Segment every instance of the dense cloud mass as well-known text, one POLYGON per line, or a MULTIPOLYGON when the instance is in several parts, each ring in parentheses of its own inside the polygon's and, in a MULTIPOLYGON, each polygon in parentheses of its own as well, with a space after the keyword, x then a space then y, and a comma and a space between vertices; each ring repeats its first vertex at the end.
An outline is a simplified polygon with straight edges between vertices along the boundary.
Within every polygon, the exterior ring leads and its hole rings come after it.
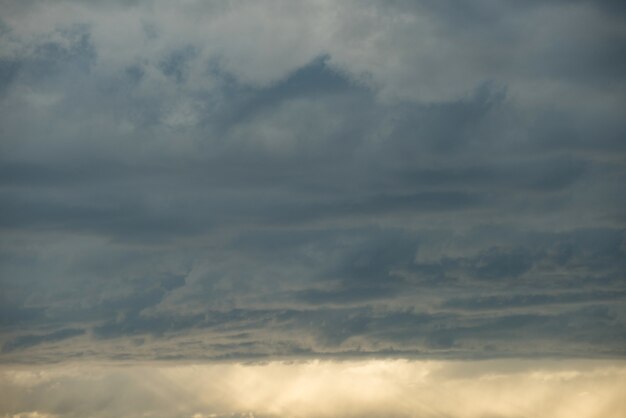
POLYGON ((7 1, 0 1, 0 362, 43 363, 70 360, 245 360, 287 358, 377 358, 622 357, 626 354, 626 157, 626 9, 622 1, 267 1, 7 1))

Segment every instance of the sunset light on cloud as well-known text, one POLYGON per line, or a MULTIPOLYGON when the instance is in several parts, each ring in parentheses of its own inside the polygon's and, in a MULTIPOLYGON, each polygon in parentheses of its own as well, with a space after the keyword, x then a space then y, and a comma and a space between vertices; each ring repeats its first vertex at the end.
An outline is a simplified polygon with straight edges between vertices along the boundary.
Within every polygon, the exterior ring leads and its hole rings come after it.
POLYGON ((519 361, 456 362, 396 360, 325 361, 255 364, 148 365, 134 366, 73 364, 49 367, 45 371, 19 368, 3 372, 3 394, 1 399, 16 410, 39 409, 6 416, 32 417, 66 416, 185 417, 199 418, 218 417, 435 417, 447 416, 464 418, 533 416, 550 418, 591 417, 620 418, 626 406, 623 394, 626 389, 626 368, 623 363, 592 361, 573 362, 519 361))
POLYGON ((0 418, 84 417, 206 417, 619 418, 626 416, 626 193, 626 3, 622 1, 384 0, 210 0, 0 1, 0 418))

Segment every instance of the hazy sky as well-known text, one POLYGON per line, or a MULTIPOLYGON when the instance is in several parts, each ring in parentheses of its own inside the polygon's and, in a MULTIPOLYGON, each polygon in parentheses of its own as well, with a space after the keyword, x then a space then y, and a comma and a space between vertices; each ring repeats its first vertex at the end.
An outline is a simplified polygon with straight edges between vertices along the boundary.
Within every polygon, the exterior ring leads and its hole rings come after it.
POLYGON ((626 365, 592 361, 497 361, 475 362, 388 360, 376 360, 338 362, 312 361, 304 363, 273 363, 262 365, 223 364, 179 365, 136 365, 132 367, 113 365, 84 366, 75 364, 47 367, 44 371, 25 368, 0 371, 0 400, 12 411, 32 411, 3 415, 9 418, 104 417, 207 418, 487 418, 622 418, 626 409, 626 365))
MULTIPOLYGON (((92 365, 115 360, 140 369, 145 362, 176 361, 216 368, 217 362, 298 360, 293 370, 320 358, 341 375, 339 360, 398 365, 394 358, 412 359, 405 368, 420 371, 424 360, 446 361, 513 359, 603 359, 614 365, 626 357, 626 1, 509 0, 115 1, 0 1, 0 360, 7 368, 0 383, 24 394, 13 374, 20 367, 77 361, 92 365)), ((0 414, 44 414, 45 409, 0 405, 0 414)), ((477 412, 478 416, 526 416, 533 413, 512 409, 477 412)), ((623 366, 617 367, 610 387, 625 388, 623 366)), ((465 407, 440 412, 457 418, 465 407)), ((268 416, 288 412, 256 408, 268 416)), ((49 413, 72 415, 54 407, 49 413)))

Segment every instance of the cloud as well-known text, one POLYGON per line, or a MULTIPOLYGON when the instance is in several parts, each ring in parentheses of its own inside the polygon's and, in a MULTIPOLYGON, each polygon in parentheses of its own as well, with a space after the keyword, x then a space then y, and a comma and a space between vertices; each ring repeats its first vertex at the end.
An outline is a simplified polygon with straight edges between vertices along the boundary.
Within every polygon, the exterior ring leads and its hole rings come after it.
POLYGON ((383 2, 188 2, 175 6, 163 1, 74 2, 3 2, 0 49, 0 327, 4 362, 60 361, 66 358, 187 359, 384 356, 479 358, 510 356, 622 356, 624 327, 624 179, 624 60, 616 59, 626 43, 620 8, 615 2, 475 2, 461 6, 454 1, 383 2))
POLYGON ((55 342, 81 335, 82 335, 86 332, 82 329, 73 329, 70 328, 66 329, 62 329, 54 332, 41 335, 24 335, 16 338, 3 345, 2 352, 8 352, 37 345, 42 343, 55 342))
POLYGON ((424 417, 448 416, 458 418, 469 418, 489 416, 508 417, 528 416, 557 418, 575 415, 582 418, 619 417, 625 406, 622 399, 624 370, 621 364, 601 362, 511 361, 497 361, 477 363, 387 360, 383 361, 314 362, 250 364, 227 363, 208 365, 162 365, 123 367, 118 365, 69 364, 39 368, 4 368, 1 373, 2 405, 0 412, 6 416, 110 416, 201 417, 313 417, 365 416, 424 417))

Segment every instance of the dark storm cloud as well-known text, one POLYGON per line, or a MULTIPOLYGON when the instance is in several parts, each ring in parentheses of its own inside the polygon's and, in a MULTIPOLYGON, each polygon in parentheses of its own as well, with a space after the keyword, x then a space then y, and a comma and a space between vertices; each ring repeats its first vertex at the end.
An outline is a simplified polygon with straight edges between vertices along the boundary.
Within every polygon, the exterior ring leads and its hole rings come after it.
MULTIPOLYGON (((301 98, 309 99, 325 95, 341 95, 351 91, 358 91, 359 87, 355 85, 348 78, 329 67, 328 62, 329 56, 321 56, 316 58, 307 65, 294 71, 283 80, 262 89, 252 89, 240 91, 244 99, 231 112, 230 118, 226 119, 230 125, 235 125, 245 119, 259 117, 266 111, 270 110, 289 100, 301 98)), ((229 75, 217 73, 225 78, 229 75)))
POLYGON ((625 285, 624 168, 623 74, 626 34, 620 6, 612 2, 393 2, 289 4, 279 2, 191 3, 175 8, 163 2, 116 2, 105 6, 82 2, 48 2, 6 3, 0 41, 0 234, 0 318, 5 361, 48 361, 71 357, 168 359, 396 355, 475 357, 530 355, 624 355, 625 285))

